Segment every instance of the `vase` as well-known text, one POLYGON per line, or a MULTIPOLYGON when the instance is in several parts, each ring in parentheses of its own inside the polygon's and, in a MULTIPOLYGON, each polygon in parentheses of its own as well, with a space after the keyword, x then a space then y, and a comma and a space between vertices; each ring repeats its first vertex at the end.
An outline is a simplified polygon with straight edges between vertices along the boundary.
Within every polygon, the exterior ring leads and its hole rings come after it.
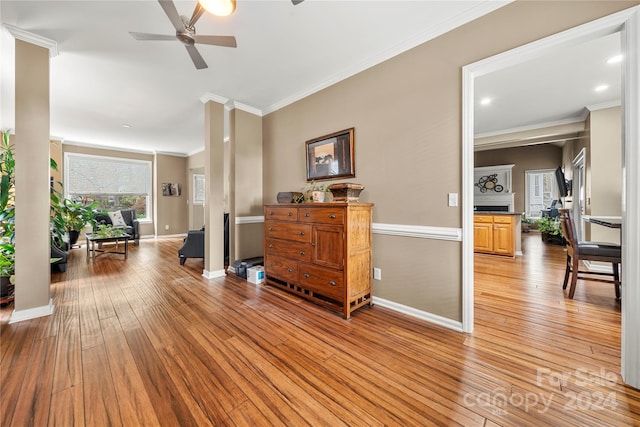
POLYGON ((325 194, 325 192, 323 191, 313 191, 312 194, 313 202, 324 202, 325 194))

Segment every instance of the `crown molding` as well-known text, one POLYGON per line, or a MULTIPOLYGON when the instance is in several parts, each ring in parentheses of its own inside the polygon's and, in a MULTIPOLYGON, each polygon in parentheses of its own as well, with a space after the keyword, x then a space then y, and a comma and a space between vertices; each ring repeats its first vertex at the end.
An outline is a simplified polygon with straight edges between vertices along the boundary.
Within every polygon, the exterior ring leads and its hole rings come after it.
POLYGON ((495 1, 483 2, 448 20, 443 22, 438 25, 423 31, 386 50, 336 74, 308 89, 294 94, 263 109, 263 114, 266 115, 280 109, 350 77, 424 43, 478 18, 494 11, 514 1, 512 0, 504 0, 502 1, 495 1))
POLYGON ((188 157, 188 154, 182 153, 173 152, 159 151, 155 151, 154 154, 157 155, 164 155, 168 156, 181 157, 185 158, 188 157))
POLYGON ((616 107, 620 107, 622 104, 621 105, 621 100, 616 100, 608 102, 607 102, 589 105, 585 106, 589 113, 590 112, 604 109, 616 107))
POLYGON ((241 110, 254 115, 261 117, 263 116, 263 111, 255 107, 235 101, 231 101, 228 103, 230 111, 232 109, 236 109, 241 110))
MULTIPOLYGON (((552 122, 540 123, 533 125, 518 127, 480 134, 474 135, 474 140, 479 140, 479 139, 505 135, 510 134, 530 131, 574 124, 583 122, 587 119, 588 111, 584 109, 579 116, 575 116, 570 118, 552 122)), ((581 129, 577 129, 577 131, 585 130, 583 126, 581 129)))
POLYGON ((140 154, 149 155, 154 156, 156 153, 152 151, 139 150, 121 147, 110 146, 94 144, 82 142, 64 140, 62 145, 69 145, 74 146, 85 147, 95 149, 111 151, 126 152, 140 154))
POLYGON ((225 105, 229 102, 229 99, 219 95, 217 95, 213 93, 207 92, 200 97, 200 101, 204 104, 209 101, 211 101, 225 105))
POLYGON ((7 29, 10 34, 16 39, 20 40, 45 48, 49 50, 49 57, 52 58, 58 56, 59 52, 57 42, 54 40, 29 32, 13 25, 4 23, 2 26, 7 29))

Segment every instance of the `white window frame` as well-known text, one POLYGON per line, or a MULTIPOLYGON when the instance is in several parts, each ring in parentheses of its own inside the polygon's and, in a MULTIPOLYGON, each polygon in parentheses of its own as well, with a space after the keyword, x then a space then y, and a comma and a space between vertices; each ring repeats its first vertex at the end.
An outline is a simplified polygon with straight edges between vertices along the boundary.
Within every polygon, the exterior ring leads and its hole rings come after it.
POLYGON ((204 205, 205 199, 205 174, 193 174, 193 194, 192 205, 204 205))
MULTIPOLYGON (((531 176, 535 174, 551 174, 555 180, 554 172, 555 174, 555 169, 539 169, 537 170, 525 170, 525 215, 529 218, 540 218, 541 214, 536 215, 532 215, 530 211, 529 211, 531 199, 530 188, 530 184, 531 176)), ((555 200, 557 198, 558 192, 556 188, 552 186, 552 200, 555 200)))
POLYGON ((145 160, 134 159, 123 157, 118 157, 86 154, 71 152, 64 152, 64 193, 65 197, 69 197, 68 185, 69 179, 69 173, 70 169, 69 164, 69 158, 73 157, 78 158, 92 158, 109 161, 110 160, 117 162, 146 164, 148 171, 148 184, 146 202, 146 217, 137 219, 141 223, 152 223, 153 213, 153 181, 152 177, 153 171, 153 166, 151 161, 145 160))

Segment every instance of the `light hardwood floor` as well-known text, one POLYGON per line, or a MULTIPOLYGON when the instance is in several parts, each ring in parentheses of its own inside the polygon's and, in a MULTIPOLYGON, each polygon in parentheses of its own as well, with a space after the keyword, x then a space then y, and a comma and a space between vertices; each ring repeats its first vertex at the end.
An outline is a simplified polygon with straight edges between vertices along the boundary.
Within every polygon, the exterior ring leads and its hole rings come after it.
POLYGON ((270 288, 255 286, 234 276, 208 281, 201 277, 203 262, 191 259, 181 268, 176 254, 181 239, 142 240, 139 247, 133 246, 126 262, 121 256, 103 255, 94 262, 86 262, 84 249, 72 251, 68 273, 52 275, 53 316, 8 325, 12 307, 0 309, 1 425, 68 426, 204 425, 361 426, 442 426, 640 425, 640 392, 622 385, 619 374, 620 354, 620 310, 612 285, 580 281, 574 300, 567 300, 562 291, 564 249, 542 245, 538 234, 524 239, 525 256, 514 259, 476 255, 476 331, 469 335, 454 332, 377 306, 361 308, 347 322, 338 314, 270 288))

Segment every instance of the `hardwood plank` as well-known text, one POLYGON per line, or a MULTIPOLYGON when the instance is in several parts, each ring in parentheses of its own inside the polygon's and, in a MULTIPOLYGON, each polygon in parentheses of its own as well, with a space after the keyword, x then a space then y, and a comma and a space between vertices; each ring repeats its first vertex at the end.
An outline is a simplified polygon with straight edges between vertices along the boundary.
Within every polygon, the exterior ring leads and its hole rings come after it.
POLYGON ((80 427, 85 426, 83 398, 84 398, 82 383, 79 385, 61 390, 53 393, 51 403, 51 408, 48 425, 50 426, 71 427, 80 427))
POLYGON ((153 426, 160 425, 139 373, 134 359, 118 319, 112 317, 101 321, 103 332, 106 352, 108 360, 121 419, 124 426, 153 426))
POLYGON ((100 425, 119 426, 123 425, 120 415, 117 398, 109 366, 108 358, 104 344, 101 344, 82 350, 82 357, 83 373, 87 374, 83 376, 84 410, 86 425, 100 425))
MULTIPOLYGON (((36 339, 31 350, 32 357, 31 362, 26 370, 20 392, 15 407, 15 414, 12 420, 12 425, 47 425, 48 422, 51 400, 53 376, 53 369, 56 346, 56 337, 50 337, 42 339, 36 339)), ((47 323, 42 330, 48 330, 48 325, 47 323)))

